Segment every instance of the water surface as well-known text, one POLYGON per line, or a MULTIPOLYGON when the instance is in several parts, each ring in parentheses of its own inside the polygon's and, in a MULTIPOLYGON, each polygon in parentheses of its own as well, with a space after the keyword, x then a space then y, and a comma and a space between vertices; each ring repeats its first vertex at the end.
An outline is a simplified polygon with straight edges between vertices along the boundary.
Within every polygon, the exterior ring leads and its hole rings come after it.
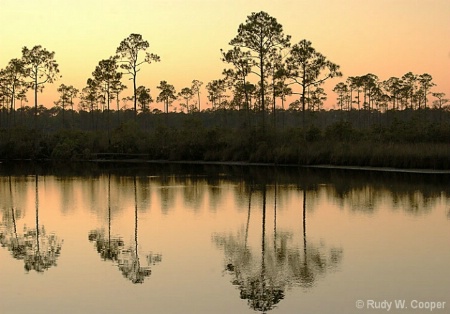
MULTIPOLYGON (((412 301, 449 303, 450 273, 450 190, 448 177, 439 175, 359 173, 354 171, 306 170, 297 168, 185 166, 93 166, 49 168, 40 166, 14 167, 2 164, 0 179, 0 313, 247 313, 260 312, 283 313, 359 313, 371 310, 371 301, 405 300, 410 307, 412 301), (365 302, 362 310, 355 308, 358 300, 365 302)), ((448 313, 450 305, 432 312, 448 313)), ((412 308, 402 311, 393 309, 389 312, 411 312, 412 308)))

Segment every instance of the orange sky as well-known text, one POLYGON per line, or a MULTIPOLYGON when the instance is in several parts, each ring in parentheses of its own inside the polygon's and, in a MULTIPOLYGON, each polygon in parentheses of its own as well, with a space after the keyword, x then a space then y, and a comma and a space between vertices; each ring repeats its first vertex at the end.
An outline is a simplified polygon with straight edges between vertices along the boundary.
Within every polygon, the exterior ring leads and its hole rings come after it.
MULTIPOLYGON (((43 93, 39 95, 39 102, 49 107, 57 98, 56 89, 59 84, 73 85, 82 89, 98 62, 114 54, 120 41, 132 33, 140 33, 150 44, 150 51, 161 56, 161 63, 144 66, 138 77, 138 84, 150 87, 154 100, 158 92, 156 87, 161 80, 166 80, 179 90, 190 85, 193 79, 202 80, 205 86, 211 80, 221 78, 222 69, 227 66, 220 61, 220 49, 229 49, 228 42, 236 35, 238 27, 251 12, 266 11, 283 25, 285 33, 292 36, 292 44, 304 39, 312 41, 314 47, 332 61, 340 65, 345 77, 375 73, 382 81, 392 76, 400 77, 411 70, 414 74, 430 73, 437 85, 432 91, 445 93, 450 97, 450 9, 450 0, 380 0, 372 1, 350 0, 320 0, 314 1, 292 0, 131 0, 125 1, 71 0, 0 0, 0 68, 4 67, 10 59, 20 57, 22 46, 32 47, 39 44, 56 53, 55 58, 60 66, 62 78, 53 85, 47 85, 43 93)), ((335 79, 328 82, 325 87, 328 92, 327 108, 331 108, 335 102, 336 95, 331 90, 341 79, 335 79)), ((207 91, 202 89, 202 107, 205 108, 207 91)), ((152 103, 152 107, 162 108, 161 104, 152 103)), ((28 101, 34 102, 31 93, 28 101)))

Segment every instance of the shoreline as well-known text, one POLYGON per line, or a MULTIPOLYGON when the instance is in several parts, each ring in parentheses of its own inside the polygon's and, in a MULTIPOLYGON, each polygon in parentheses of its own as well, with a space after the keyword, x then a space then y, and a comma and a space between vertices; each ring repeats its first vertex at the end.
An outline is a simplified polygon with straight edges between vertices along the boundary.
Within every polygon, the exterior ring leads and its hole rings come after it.
MULTIPOLYGON (((339 170, 360 171, 376 172, 397 173, 428 174, 450 175, 450 170, 440 169, 414 168, 375 167, 371 166, 349 166, 331 165, 323 164, 313 165, 283 164, 271 163, 236 161, 206 161, 198 160, 194 161, 186 160, 157 160, 135 159, 93 159, 89 160, 74 160, 69 162, 80 163, 86 162, 87 163, 112 164, 116 163, 131 164, 166 164, 205 165, 255 167, 289 167, 319 169, 339 170)), ((5 165, 9 163, 26 162, 62 163, 63 161, 48 159, 30 160, 32 159, 16 159, 14 160, 0 160, 0 164, 5 165)))
POLYGON ((161 164, 182 164, 205 165, 215 165, 238 166, 277 167, 293 167, 304 168, 327 169, 334 170, 332 169, 342 170, 361 171, 384 172, 406 173, 427 174, 450 174, 450 170, 439 169, 413 168, 410 169, 406 168, 379 167, 365 166, 350 166, 328 165, 308 165, 286 164, 266 163, 262 163, 223 161, 180 161, 158 160, 97 160, 90 160, 89 162, 108 163, 138 163, 161 164))

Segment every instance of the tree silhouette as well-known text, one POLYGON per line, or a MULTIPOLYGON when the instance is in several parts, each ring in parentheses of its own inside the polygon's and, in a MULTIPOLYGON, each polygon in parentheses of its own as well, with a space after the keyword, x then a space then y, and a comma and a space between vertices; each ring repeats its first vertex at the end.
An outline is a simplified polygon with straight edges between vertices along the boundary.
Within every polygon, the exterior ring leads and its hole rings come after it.
POLYGON ((411 72, 409 72, 405 74, 401 77, 403 83, 402 86, 402 93, 406 96, 405 103, 405 107, 407 107, 408 97, 410 101, 410 108, 414 110, 415 97, 417 89, 418 89, 417 84, 417 75, 411 72))
POLYGON ((261 109, 263 113, 263 127, 264 121, 266 90, 265 80, 269 74, 266 68, 270 62, 270 58, 275 50, 289 47, 290 35, 285 36, 283 32, 283 27, 276 19, 263 11, 257 13, 254 12, 248 16, 245 24, 240 24, 238 30, 238 34, 228 43, 232 46, 241 48, 249 52, 242 55, 246 60, 250 54, 252 61, 252 67, 255 66, 260 70, 257 72, 252 72, 259 76, 260 80, 260 99, 261 109))
POLYGON ((427 108, 427 96, 430 92, 429 91, 430 88, 436 85, 436 84, 432 82, 432 77, 430 74, 426 73, 425 73, 418 76, 418 80, 420 85, 421 93, 422 91, 422 96, 424 104, 424 108, 427 108))
POLYGON ((392 110, 407 109, 416 109, 427 108, 427 97, 430 93, 430 88, 436 85, 432 81, 432 77, 428 74, 417 75, 409 71, 400 78, 396 77, 391 77, 388 79, 380 82, 377 75, 370 73, 360 76, 349 76, 346 83, 338 83, 333 91, 338 94, 338 103, 342 110, 344 98, 349 100, 353 103, 357 104, 358 110, 363 109, 371 111, 380 111, 384 108, 388 111, 390 102, 392 110), (356 92, 356 96, 353 100, 353 92, 356 92), (347 85, 347 91, 344 90, 347 85))
POLYGON ((15 112, 15 101, 20 95, 24 95, 28 89, 28 87, 24 79, 26 75, 24 59, 11 59, 5 69, 0 70, 0 93, 4 95, 9 98, 10 102, 10 111, 13 115, 15 112))
POLYGON ((226 87, 225 86, 225 81, 220 79, 218 80, 214 80, 210 82, 206 85, 206 88, 208 92, 208 98, 211 102, 213 107, 213 109, 220 108, 222 104, 222 100, 225 96, 226 87))
POLYGON ((126 74, 130 75, 133 82, 134 110, 135 117, 137 113, 137 74, 140 70, 140 66, 145 63, 159 62, 160 58, 158 55, 151 53, 146 52, 145 57, 142 59, 139 58, 139 54, 141 51, 144 52, 150 47, 148 41, 144 40, 140 34, 131 34, 122 41, 116 51, 116 52, 121 58, 121 63, 122 63, 120 67, 126 71, 126 74))
POLYGON ((22 49, 22 59, 25 65, 26 76, 32 79, 30 83, 34 91, 34 101, 35 115, 37 118, 38 110, 38 91, 42 91, 45 83, 53 83, 58 77, 59 70, 58 65, 54 58, 55 52, 50 52, 38 44, 31 49, 24 47, 22 49))
POLYGON ((77 95, 79 91, 74 86, 70 85, 61 84, 57 89, 58 94, 59 92, 60 98, 54 104, 62 109, 63 124, 64 126, 65 116, 65 110, 66 106, 70 105, 72 108, 72 114, 73 112, 73 100, 77 95))
POLYGON ((157 98, 157 102, 163 102, 164 104, 164 113, 168 113, 169 109, 169 105, 177 98, 176 93, 175 87, 172 85, 167 83, 167 81, 161 81, 159 86, 156 87, 161 90, 157 98))
POLYGON ((318 111, 322 110, 324 102, 325 101, 327 100, 327 95, 322 87, 316 87, 318 88, 314 89, 310 92, 309 101, 310 107, 309 109, 313 111, 318 111))
POLYGON ((139 86, 136 91, 136 97, 142 112, 145 113, 149 111, 150 110, 149 105, 153 100, 150 93, 150 89, 145 87, 146 86, 139 86))
POLYGON ((286 59, 288 75, 293 84, 299 85, 301 87, 300 98, 303 114, 303 126, 305 122, 305 109, 307 96, 305 95, 310 87, 318 87, 330 78, 342 76, 342 74, 339 70, 339 66, 326 59, 324 55, 316 51, 311 42, 304 39, 297 44, 293 45, 290 51, 290 56, 286 59))
POLYGON ((402 88, 403 83, 401 79, 397 77, 390 77, 389 79, 383 82, 384 87, 387 92, 390 93, 390 98, 392 102, 392 109, 395 110, 399 108, 399 99, 401 94, 402 88))
POLYGON ((193 93, 197 95, 198 109, 199 113, 201 111, 200 94, 200 89, 203 84, 203 82, 195 79, 192 82, 191 89, 193 93))
POLYGON ((378 78, 377 76, 371 73, 362 76, 361 78, 363 89, 363 105, 364 109, 371 110, 371 105, 379 89, 379 85, 378 78))
POLYGON ((114 88, 118 86, 122 77, 122 73, 118 71, 118 56, 114 56, 107 59, 101 60, 92 73, 94 79, 101 90, 106 96, 106 102, 108 113, 110 109, 110 104, 112 97, 112 95, 115 90, 114 88))
POLYGON ((94 115, 95 110, 98 108, 98 101, 101 96, 101 91, 100 87, 94 79, 90 78, 87 81, 87 86, 83 88, 81 93, 80 100, 80 106, 82 110, 86 110, 90 112, 92 128, 96 128, 95 124, 94 115))
POLYGON ((280 98, 282 103, 282 109, 285 110, 284 103, 285 99, 286 101, 286 96, 292 95, 292 88, 287 84, 288 74, 285 62, 282 62, 282 58, 281 54, 277 54, 273 68, 273 97, 274 105, 273 110, 275 111, 276 100, 276 96, 280 98))
POLYGON ((120 79, 117 79, 112 82, 112 92, 116 100, 117 112, 117 123, 119 126, 120 122, 120 93, 127 88, 127 86, 121 83, 120 79))
POLYGON ((186 108, 187 113, 189 113, 191 111, 189 105, 189 101, 194 95, 194 93, 192 89, 188 87, 184 87, 186 88, 182 88, 182 89, 178 94, 178 96, 184 100, 184 103, 181 103, 181 106, 186 108))
POLYGON ((251 71, 252 64, 251 55, 249 51, 243 52, 239 47, 235 47, 227 52, 221 51, 223 56, 222 61, 232 64, 234 67, 234 69, 228 69, 223 72, 227 79, 231 80, 232 84, 237 88, 242 87, 242 90, 245 96, 244 108, 248 110, 250 107, 250 101, 248 85, 247 78, 251 71))
POLYGON ((347 84, 343 82, 339 82, 338 85, 337 83, 333 89, 333 91, 338 95, 337 102, 338 100, 338 105, 340 109, 340 110, 344 110, 344 106, 346 103, 348 95, 349 90, 347 84))
POLYGON ((357 105, 357 109, 359 110, 361 109, 360 96, 362 84, 362 81, 360 76, 349 76, 346 81, 349 87, 350 93, 350 98, 349 100, 350 102, 349 106, 350 110, 353 108, 353 104, 356 103, 357 105), (356 101, 354 101, 353 96, 353 92, 356 91, 356 101))
POLYGON ((433 102, 433 106, 438 109, 443 109, 446 103, 450 101, 449 99, 445 99, 446 94, 441 92, 434 92, 436 93, 432 93, 433 97, 437 98, 438 99, 433 102))

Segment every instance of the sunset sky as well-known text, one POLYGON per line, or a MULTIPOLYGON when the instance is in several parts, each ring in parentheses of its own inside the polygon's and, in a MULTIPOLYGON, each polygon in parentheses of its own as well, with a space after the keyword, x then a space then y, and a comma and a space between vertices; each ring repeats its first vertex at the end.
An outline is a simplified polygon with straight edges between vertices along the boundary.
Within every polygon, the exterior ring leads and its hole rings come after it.
MULTIPOLYGON (((4 68, 10 59, 21 57, 21 47, 40 45, 51 51, 55 51, 55 59, 59 63, 62 78, 52 85, 46 85, 43 94, 39 94, 39 103, 51 108, 57 98, 56 89, 59 84, 73 85, 79 89, 83 88, 98 62, 114 55, 119 43, 131 33, 139 33, 151 44, 148 51, 158 54, 162 62, 144 66, 138 77, 138 85, 144 85, 150 88, 154 100, 158 93, 156 87, 162 79, 174 85, 177 91, 190 86, 193 78, 204 82, 202 89, 202 108, 207 103, 205 85, 212 80, 222 78, 221 72, 227 65, 220 61, 220 49, 230 49, 228 43, 237 33, 237 28, 252 12, 265 11, 278 20, 283 26, 285 34, 292 35, 292 44, 304 39, 310 40, 315 48, 333 62, 341 66, 344 78, 330 80, 325 86, 328 93, 326 108, 331 108, 336 102, 336 95, 330 90, 340 81, 344 81, 347 77, 374 73, 383 81, 392 76, 400 77, 410 71, 416 74, 430 73, 436 85, 432 91, 446 93, 450 98, 450 0, 444 0, 291 0, 116 0, 38 0, 0 0, 0 68, 4 68)), ((162 104, 153 103, 150 107, 162 109, 162 104)), ((129 88, 122 96, 132 95, 129 88)), ((33 103, 33 98, 30 93, 28 102, 33 103)))

